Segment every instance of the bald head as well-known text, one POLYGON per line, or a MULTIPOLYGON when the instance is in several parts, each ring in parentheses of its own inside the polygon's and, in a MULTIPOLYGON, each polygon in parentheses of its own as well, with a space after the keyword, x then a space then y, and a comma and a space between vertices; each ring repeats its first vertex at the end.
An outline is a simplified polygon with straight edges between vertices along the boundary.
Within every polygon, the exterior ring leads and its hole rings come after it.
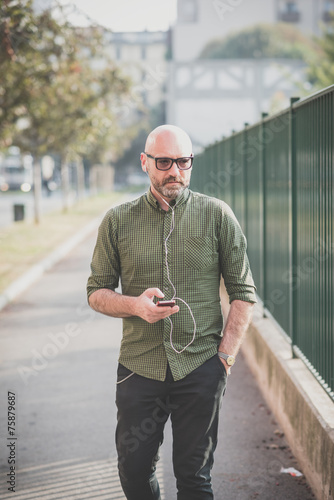
POLYGON ((148 152, 153 156, 160 155, 158 156, 177 157, 190 156, 192 153, 192 144, 190 138, 186 132, 177 126, 169 125, 163 125, 154 129, 147 138, 145 147, 145 151, 148 152))
POLYGON ((164 125, 156 128, 151 132, 147 138, 145 148, 145 152, 141 154, 141 163, 143 171, 148 174, 151 182, 151 191, 164 210, 168 207, 168 202, 174 199, 180 194, 189 186, 191 174, 191 167, 188 169, 180 169, 177 163, 173 163, 168 170, 164 170, 158 169, 155 162, 159 159, 177 159, 186 158, 192 156, 192 143, 187 133, 179 127, 171 125, 164 125))

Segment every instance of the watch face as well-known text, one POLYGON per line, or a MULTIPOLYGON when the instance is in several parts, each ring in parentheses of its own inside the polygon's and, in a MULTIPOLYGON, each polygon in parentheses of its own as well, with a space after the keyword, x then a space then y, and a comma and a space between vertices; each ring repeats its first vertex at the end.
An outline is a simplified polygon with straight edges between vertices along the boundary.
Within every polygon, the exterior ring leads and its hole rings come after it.
POLYGON ((226 360, 228 365, 231 366, 234 364, 235 360, 233 356, 228 356, 227 360, 226 360))

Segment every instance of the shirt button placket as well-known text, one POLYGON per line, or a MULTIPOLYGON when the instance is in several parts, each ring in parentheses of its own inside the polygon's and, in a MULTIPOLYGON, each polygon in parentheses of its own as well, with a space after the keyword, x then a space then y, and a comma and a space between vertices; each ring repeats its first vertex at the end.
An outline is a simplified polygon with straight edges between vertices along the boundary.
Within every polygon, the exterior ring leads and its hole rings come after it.
POLYGON ((172 288, 168 279, 168 271, 166 263, 166 258, 168 262, 169 269, 170 267, 172 258, 171 253, 171 241, 172 235, 168 237, 169 234, 171 229, 172 216, 172 212, 169 208, 169 211, 165 214, 164 221, 164 227, 163 250, 163 291, 165 295, 166 300, 172 298, 172 292, 173 294, 172 288), (168 239, 165 247, 165 242, 167 237, 168 239), (167 258, 166 256, 166 245, 167 247, 167 258))
MULTIPOLYGON (((173 294, 173 290, 171 285, 168 279, 168 271, 166 263, 166 258, 168 261, 168 265, 170 269, 171 262, 172 258, 171 253, 171 242, 172 234, 168 239, 171 228, 172 218, 172 212, 170 208, 164 215, 164 220, 163 253, 163 290, 162 290, 165 295, 165 300, 171 299, 173 294), (167 245, 167 258, 166 256, 166 247, 167 245), (167 242, 165 247, 165 242, 168 237, 167 242)), ((167 318, 164 321, 164 344, 169 343, 170 322, 167 318)))

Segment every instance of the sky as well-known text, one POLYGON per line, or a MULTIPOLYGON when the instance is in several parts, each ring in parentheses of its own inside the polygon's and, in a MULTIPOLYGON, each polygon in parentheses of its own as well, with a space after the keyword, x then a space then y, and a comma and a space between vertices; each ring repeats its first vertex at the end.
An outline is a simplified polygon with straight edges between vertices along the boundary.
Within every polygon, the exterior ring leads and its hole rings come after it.
POLYGON ((177 0, 60 0, 63 5, 72 5, 68 8, 68 12, 72 12, 68 18, 74 25, 85 25, 89 24, 89 18, 94 21, 114 31, 142 31, 146 29, 152 31, 167 30, 174 21, 176 17, 176 8, 177 0), (82 11, 86 15, 79 15, 77 11, 82 11))

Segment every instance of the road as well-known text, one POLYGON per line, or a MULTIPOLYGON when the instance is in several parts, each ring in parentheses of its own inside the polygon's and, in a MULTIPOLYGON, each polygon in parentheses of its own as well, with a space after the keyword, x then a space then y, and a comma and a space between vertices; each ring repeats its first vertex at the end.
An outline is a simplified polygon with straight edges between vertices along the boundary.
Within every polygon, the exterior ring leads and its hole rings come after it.
MULTIPOLYGON (((121 334, 121 320, 105 317, 90 310, 86 303, 85 286, 96 235, 93 234, 46 274, 33 286, 0 313, 0 410, 1 414, 0 443, 0 498, 20 500, 93 499, 99 500, 124 499, 118 480, 114 442, 115 420, 115 385, 117 360, 121 334), (9 436, 6 419, 8 408, 8 392, 15 394, 15 431, 14 436, 9 436), (9 458, 14 458, 16 467, 12 476, 15 492, 8 491, 9 458)), ((300 470, 274 418, 263 399, 247 366, 240 354, 229 381, 221 412, 220 437, 213 474, 215 499, 251 500, 310 500, 315 498, 304 479, 280 473, 281 468, 293 467, 300 470)), ((171 463, 171 433, 168 425, 158 470, 164 500, 176 500, 176 493, 171 463)))

